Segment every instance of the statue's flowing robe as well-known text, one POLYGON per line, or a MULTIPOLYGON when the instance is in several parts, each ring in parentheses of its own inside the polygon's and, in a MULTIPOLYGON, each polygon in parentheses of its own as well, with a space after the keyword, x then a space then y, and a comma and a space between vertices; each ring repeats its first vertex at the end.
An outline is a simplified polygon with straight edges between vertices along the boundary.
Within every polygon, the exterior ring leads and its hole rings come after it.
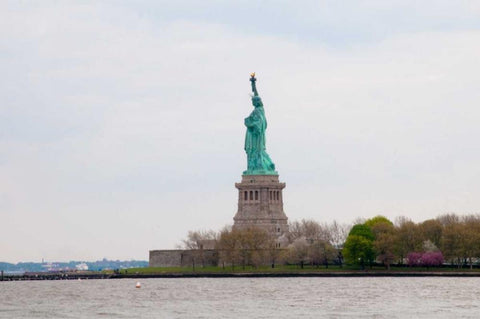
POLYGON ((247 128, 245 142, 245 150, 247 154, 248 162, 248 170, 251 171, 257 170, 271 171, 275 169, 275 167, 270 158, 266 152, 266 146, 265 131, 267 127, 267 123, 263 107, 257 106, 245 120, 245 125, 247 128))

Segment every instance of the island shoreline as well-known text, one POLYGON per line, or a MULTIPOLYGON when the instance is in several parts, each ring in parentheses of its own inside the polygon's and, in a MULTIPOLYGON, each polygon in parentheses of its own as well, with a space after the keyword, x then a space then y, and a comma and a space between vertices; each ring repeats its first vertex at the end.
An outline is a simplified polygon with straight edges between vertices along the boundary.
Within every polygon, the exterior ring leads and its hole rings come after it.
POLYGON ((387 271, 339 271, 335 272, 303 272, 253 273, 248 272, 228 273, 163 273, 141 274, 117 274, 95 273, 86 274, 66 273, 35 273, 20 275, 4 275, 0 281, 14 281, 37 280, 84 280, 107 279, 132 279, 165 278, 270 278, 315 277, 333 278, 364 277, 469 277, 480 277, 480 272, 454 271, 450 272, 430 271, 413 271, 409 272, 387 271))

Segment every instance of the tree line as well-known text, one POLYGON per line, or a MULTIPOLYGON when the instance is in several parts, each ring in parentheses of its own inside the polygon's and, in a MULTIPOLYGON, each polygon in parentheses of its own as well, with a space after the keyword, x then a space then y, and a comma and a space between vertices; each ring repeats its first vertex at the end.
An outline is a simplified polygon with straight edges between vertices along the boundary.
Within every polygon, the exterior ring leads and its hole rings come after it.
POLYGON ((183 247, 193 251, 198 264, 205 265, 204 244, 209 243, 209 248, 216 251, 215 260, 209 260, 207 264, 216 264, 226 267, 257 267, 261 265, 271 265, 286 264, 297 265, 302 269, 304 265, 329 267, 329 265, 357 265, 363 268, 380 264, 389 270, 392 265, 418 267, 434 267, 447 264, 458 268, 478 266, 480 259, 480 215, 466 215, 447 214, 417 223, 406 217, 399 217, 392 221, 381 215, 368 219, 359 219, 351 224, 343 224, 336 221, 329 223, 322 223, 311 219, 289 222, 289 233, 279 237, 259 228, 236 229, 228 226, 218 232, 212 231, 190 231, 183 243, 183 247))

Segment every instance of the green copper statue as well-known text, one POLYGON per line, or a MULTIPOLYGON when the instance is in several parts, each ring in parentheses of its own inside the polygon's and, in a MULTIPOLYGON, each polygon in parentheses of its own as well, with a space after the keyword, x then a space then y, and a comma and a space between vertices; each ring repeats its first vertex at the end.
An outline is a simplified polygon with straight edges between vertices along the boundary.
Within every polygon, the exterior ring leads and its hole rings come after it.
POLYGON ((244 148, 247 154, 248 165, 247 170, 243 172, 243 175, 279 175, 275 170, 275 166, 266 151, 266 146, 265 131, 267 127, 267 124, 262 101, 257 91, 255 73, 252 73, 250 79, 253 93, 252 102, 254 109, 244 122, 247 128, 244 148))

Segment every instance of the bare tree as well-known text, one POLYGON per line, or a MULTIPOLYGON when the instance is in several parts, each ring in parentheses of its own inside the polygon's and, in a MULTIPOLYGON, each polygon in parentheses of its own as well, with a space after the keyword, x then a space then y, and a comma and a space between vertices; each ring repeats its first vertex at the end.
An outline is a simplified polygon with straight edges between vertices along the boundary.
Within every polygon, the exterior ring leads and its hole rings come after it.
POLYGON ((196 260, 201 262, 203 268, 205 265, 205 258, 204 249, 214 249, 216 245, 218 235, 215 231, 211 230, 199 230, 197 231, 189 231, 186 239, 183 240, 183 248, 191 251, 192 255, 192 266, 195 271, 195 266, 196 260))
POLYGON ((290 232, 289 237, 290 243, 288 257, 290 262, 303 264, 308 261, 313 265, 323 264, 328 267, 329 262, 337 259, 341 265, 343 258, 339 250, 345 241, 351 226, 345 224, 341 224, 335 221, 332 224, 322 223, 309 219, 304 219, 300 221, 294 221, 290 223, 290 232))
POLYGON ((305 263, 308 259, 307 260, 309 253, 309 244, 305 238, 303 237, 299 237, 301 238, 297 238, 294 242, 289 245, 288 250, 287 261, 290 263, 299 265, 303 269, 305 263))
POLYGON ((395 250, 396 254, 399 258, 401 263, 403 263, 408 253, 418 251, 422 245, 423 241, 418 230, 418 225, 416 224, 408 218, 402 216, 395 219, 395 226, 397 234, 395 244, 395 250))
POLYGON ((223 260, 231 264, 233 270, 236 263, 241 263, 244 270, 246 266, 251 266, 255 267, 266 262, 266 257, 271 254, 271 249, 275 246, 274 239, 271 234, 264 230, 256 227, 251 227, 244 229, 222 230, 218 247, 220 250, 220 254, 223 260))
POLYGON ((330 241, 333 246, 334 247, 338 249, 342 248, 345 242, 352 225, 348 224, 340 224, 335 220, 329 225, 330 241))
POLYGON ((232 228, 225 227, 220 233, 219 241, 217 246, 220 252, 220 258, 224 266, 225 261, 231 265, 233 271, 237 262, 239 258, 238 253, 238 249, 240 245, 239 240, 239 236, 237 231, 230 229, 232 228))

